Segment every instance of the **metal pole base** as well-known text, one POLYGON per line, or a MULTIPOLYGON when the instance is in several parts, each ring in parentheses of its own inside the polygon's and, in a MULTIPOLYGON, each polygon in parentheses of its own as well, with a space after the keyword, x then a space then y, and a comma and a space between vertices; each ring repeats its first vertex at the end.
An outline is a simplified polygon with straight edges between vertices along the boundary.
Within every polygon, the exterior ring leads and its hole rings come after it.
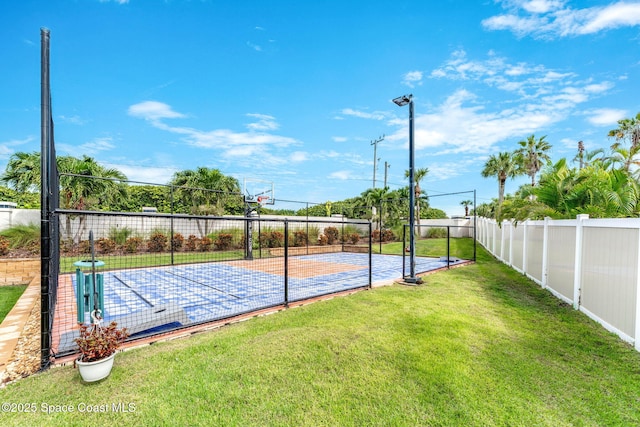
POLYGON ((403 280, 403 282, 399 282, 402 284, 414 286, 416 285, 420 285, 424 283, 423 279, 419 277, 405 277, 403 280))

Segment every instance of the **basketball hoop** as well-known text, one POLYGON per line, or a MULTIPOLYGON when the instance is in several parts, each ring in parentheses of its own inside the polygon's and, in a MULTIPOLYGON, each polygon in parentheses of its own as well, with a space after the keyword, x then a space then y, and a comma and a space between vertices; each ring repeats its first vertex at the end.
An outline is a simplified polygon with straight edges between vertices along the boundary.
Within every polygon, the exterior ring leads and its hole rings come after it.
POLYGON ((274 186, 272 181, 268 181, 257 179, 244 178, 243 188, 244 200, 248 203, 257 203, 262 206, 267 205, 273 205, 275 201, 274 196, 274 186))

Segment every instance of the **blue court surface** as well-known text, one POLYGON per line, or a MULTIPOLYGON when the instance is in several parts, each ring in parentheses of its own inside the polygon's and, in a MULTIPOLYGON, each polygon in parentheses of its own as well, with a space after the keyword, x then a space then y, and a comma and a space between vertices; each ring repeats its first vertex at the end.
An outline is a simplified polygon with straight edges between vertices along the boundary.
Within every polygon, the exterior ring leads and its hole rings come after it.
MULTIPOLYGON (((109 271, 104 271, 104 317, 106 321, 125 319, 128 323, 139 315, 143 324, 145 314, 159 307, 172 307, 177 309, 182 317, 177 322, 182 325, 210 321, 284 303, 284 277, 282 272, 271 272, 263 266, 277 266, 284 263, 283 258, 269 258, 250 261, 234 261, 109 271)), ((368 271, 369 255, 342 252, 291 257, 289 262, 288 301, 294 301, 365 286, 369 283, 368 271), (300 265, 305 265, 305 270, 296 270, 300 265)), ((403 278, 402 256, 373 254, 372 259, 372 284, 403 278)), ((417 257, 416 262, 416 272, 425 272, 448 266, 446 260, 417 257)), ((168 323, 175 323, 176 319, 166 318, 168 323)))

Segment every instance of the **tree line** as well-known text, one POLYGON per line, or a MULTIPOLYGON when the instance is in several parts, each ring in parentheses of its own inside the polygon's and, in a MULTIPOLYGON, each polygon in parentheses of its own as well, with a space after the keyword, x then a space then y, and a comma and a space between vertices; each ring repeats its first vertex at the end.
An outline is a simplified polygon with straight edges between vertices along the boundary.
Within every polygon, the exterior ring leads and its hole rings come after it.
POLYGON ((519 142, 519 147, 512 152, 501 152, 489 157, 481 173, 483 177, 496 177, 498 184, 498 198, 489 203, 484 203, 477 207, 477 214, 499 220, 508 219, 518 220, 552 218, 556 219, 573 218, 580 213, 596 218, 638 217, 640 213, 640 119, 639 112, 635 117, 622 119, 617 122, 618 126, 606 134, 614 141, 608 149, 599 148, 592 151, 585 151, 583 143, 579 142, 576 156, 570 161, 564 158, 552 163, 548 153, 551 147, 544 137, 536 138, 534 134, 519 142), (528 174, 532 183, 521 186, 513 195, 504 196, 505 181, 528 174), (535 181, 539 172, 541 177, 535 181))
MULTIPOLYGON (((203 167, 176 172, 167 185, 133 185, 128 182, 125 174, 114 168, 105 167, 91 157, 84 155, 80 158, 69 156, 57 156, 56 163, 60 179, 60 209, 129 212, 140 212, 143 207, 155 207, 160 213, 181 213, 197 215, 244 215, 244 200, 238 180, 215 169, 203 167)), ((387 188, 369 188, 358 196, 339 201, 314 204, 296 211, 272 209, 260 207, 260 213, 271 214, 311 216, 329 216, 339 214, 352 218, 371 219, 378 222, 382 228, 396 226, 408 216, 409 186, 392 191, 387 188)), ((15 202, 22 208, 40 209, 40 152, 17 152, 10 157, 5 171, 0 177, 0 199, 15 202)), ((420 182, 428 173, 427 167, 415 170, 416 217, 421 218, 443 218, 447 215, 442 211, 429 207, 428 198, 420 189, 420 182)))

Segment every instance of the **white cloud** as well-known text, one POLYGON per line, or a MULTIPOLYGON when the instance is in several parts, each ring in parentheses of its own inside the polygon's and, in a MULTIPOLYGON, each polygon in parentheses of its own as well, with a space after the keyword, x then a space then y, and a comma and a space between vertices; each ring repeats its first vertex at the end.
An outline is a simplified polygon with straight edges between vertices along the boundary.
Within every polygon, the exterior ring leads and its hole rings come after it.
POLYGON ((564 1, 546 0, 532 0, 528 1, 524 1, 522 4, 522 8, 529 12, 534 13, 547 13, 554 10, 560 9, 564 5, 564 1))
POLYGON ((425 183, 427 186, 429 182, 445 180, 457 177, 468 173, 470 167, 477 164, 477 157, 472 159, 462 159, 455 162, 439 162, 430 164, 429 171, 425 183))
POLYGON ((102 3, 107 3, 112 1, 118 4, 125 4, 129 3, 129 0, 99 0, 101 4, 102 3))
POLYGON ((119 170, 126 175, 128 180, 146 183, 168 183, 171 179, 174 173, 178 171, 179 169, 175 167, 150 167, 138 165, 134 165, 119 163, 111 163, 107 162, 103 164, 110 168, 114 168, 119 170))
POLYGON ((247 127, 249 130, 256 131, 264 131, 275 130, 279 128, 279 126, 274 117, 268 115, 253 113, 251 113, 246 115, 249 117, 257 118, 258 122, 248 124, 247 127))
POLYGON ((337 136, 335 136, 331 139, 335 142, 346 142, 348 139, 349 138, 337 136))
POLYGON ((147 120, 154 127, 174 134, 181 135, 184 142, 191 146, 209 149, 220 150, 222 158, 244 158, 245 162, 255 161, 275 163, 281 163, 285 161, 281 156, 275 156, 269 153, 270 148, 279 148, 301 144, 297 139, 274 134, 269 132, 278 129, 279 125, 273 116, 256 113, 250 113, 246 115, 259 120, 252 123, 247 124, 248 132, 238 132, 228 129, 218 129, 207 131, 189 127, 171 126, 161 120, 167 118, 185 118, 184 114, 174 111, 169 105, 154 101, 146 101, 129 107, 129 115, 147 120))
POLYGON ((482 21, 482 25, 489 30, 510 30, 519 37, 530 35, 539 38, 549 38, 584 35, 624 27, 640 26, 640 3, 636 2, 631 3, 623 1, 604 6, 597 6, 581 9, 574 9, 567 7, 563 1, 545 0, 517 1, 505 0, 501 3, 510 13, 490 17, 482 21))
POLYGON ((146 120, 153 121, 169 118, 180 118, 185 117, 183 114, 174 112, 168 104, 155 101, 145 101, 140 103, 130 106, 128 110, 128 114, 134 117, 142 118, 146 120))
POLYGON ((596 83, 590 80, 586 81, 578 81, 578 75, 572 72, 563 72, 547 69, 544 65, 526 63, 510 64, 506 58, 500 57, 490 52, 487 58, 483 60, 474 60, 467 58, 466 52, 459 50, 452 53, 451 58, 429 74, 432 78, 481 82, 507 92, 513 92, 525 99, 545 99, 552 100, 551 95, 555 94, 556 98, 561 100, 574 96, 573 102, 583 102, 587 95, 607 92, 613 87, 613 83, 606 81, 596 83))
POLYGON ((347 180, 351 178, 351 171, 345 170, 341 170, 343 171, 337 171, 330 174, 329 177, 330 178, 341 180, 347 180))
POLYGON ((84 125, 87 121, 83 119, 76 115, 68 117, 60 114, 59 119, 65 122, 77 125, 84 125))
POLYGON ((403 76, 403 81, 402 83, 412 88, 416 85, 422 85, 423 72, 419 71, 410 71, 403 76))
POLYGON ((8 159, 13 153, 14 150, 9 147, 3 143, 0 143, 0 159, 8 159))
POLYGON ((600 126, 615 125, 617 121, 626 117, 627 115, 627 110, 613 109, 603 108, 601 109, 594 109, 586 112, 587 117, 587 121, 593 125, 600 126))
POLYGON ((84 155, 93 156, 103 151, 110 151, 117 147, 113 143, 113 139, 110 137, 102 137, 100 138, 95 138, 92 140, 79 145, 73 145, 61 142, 56 143, 59 152, 64 152, 76 157, 84 155))
POLYGON ((298 163, 301 162, 305 161, 309 159, 308 154, 309 153, 298 151, 294 151, 289 157, 290 161, 298 163))
MULTIPOLYGON (((587 102, 611 90, 614 85, 608 81, 595 81, 591 79, 581 79, 577 74, 548 69, 542 65, 524 63, 510 64, 508 60, 492 53, 484 60, 470 60, 464 51, 456 51, 446 62, 430 74, 432 78, 468 81, 477 84, 497 87, 505 91, 505 96, 501 98, 500 104, 494 104, 476 95, 482 91, 460 89, 448 96, 440 105, 432 106, 429 111, 423 112, 421 104, 416 104, 415 129, 415 150, 430 149, 430 154, 439 155, 454 153, 471 153, 483 155, 494 150, 496 145, 511 140, 516 141, 530 134, 545 131, 553 124, 561 122, 571 115, 580 114, 580 107, 587 102)), ((393 118, 387 121, 388 125, 398 129, 387 136, 387 140, 403 142, 401 149, 406 149, 408 144, 408 124, 406 119, 393 118)), ((595 111, 590 115, 596 120, 603 120, 607 115, 604 111, 595 111)))
POLYGON ((383 120, 387 117, 386 113, 377 111, 371 113, 367 112, 360 111, 349 108, 342 109, 342 114, 348 116, 352 116, 366 119, 379 120, 383 120))
POLYGON ((256 51, 260 52, 262 51, 262 47, 261 46, 248 41, 247 42, 247 46, 251 48, 256 51))
POLYGON ((640 3, 633 3, 620 2, 601 8, 593 8, 593 13, 589 13, 589 19, 585 22, 583 26, 578 29, 578 34, 589 34, 609 29, 613 29, 626 26, 633 26, 640 25, 640 3))
POLYGON ((27 144, 35 140, 35 137, 29 135, 27 138, 19 140, 17 139, 0 142, 0 159, 7 159, 15 152, 14 147, 27 144))
POLYGON ((333 151, 325 152, 321 152, 321 155, 330 158, 335 158, 340 157, 341 154, 336 151, 332 150, 333 151))

